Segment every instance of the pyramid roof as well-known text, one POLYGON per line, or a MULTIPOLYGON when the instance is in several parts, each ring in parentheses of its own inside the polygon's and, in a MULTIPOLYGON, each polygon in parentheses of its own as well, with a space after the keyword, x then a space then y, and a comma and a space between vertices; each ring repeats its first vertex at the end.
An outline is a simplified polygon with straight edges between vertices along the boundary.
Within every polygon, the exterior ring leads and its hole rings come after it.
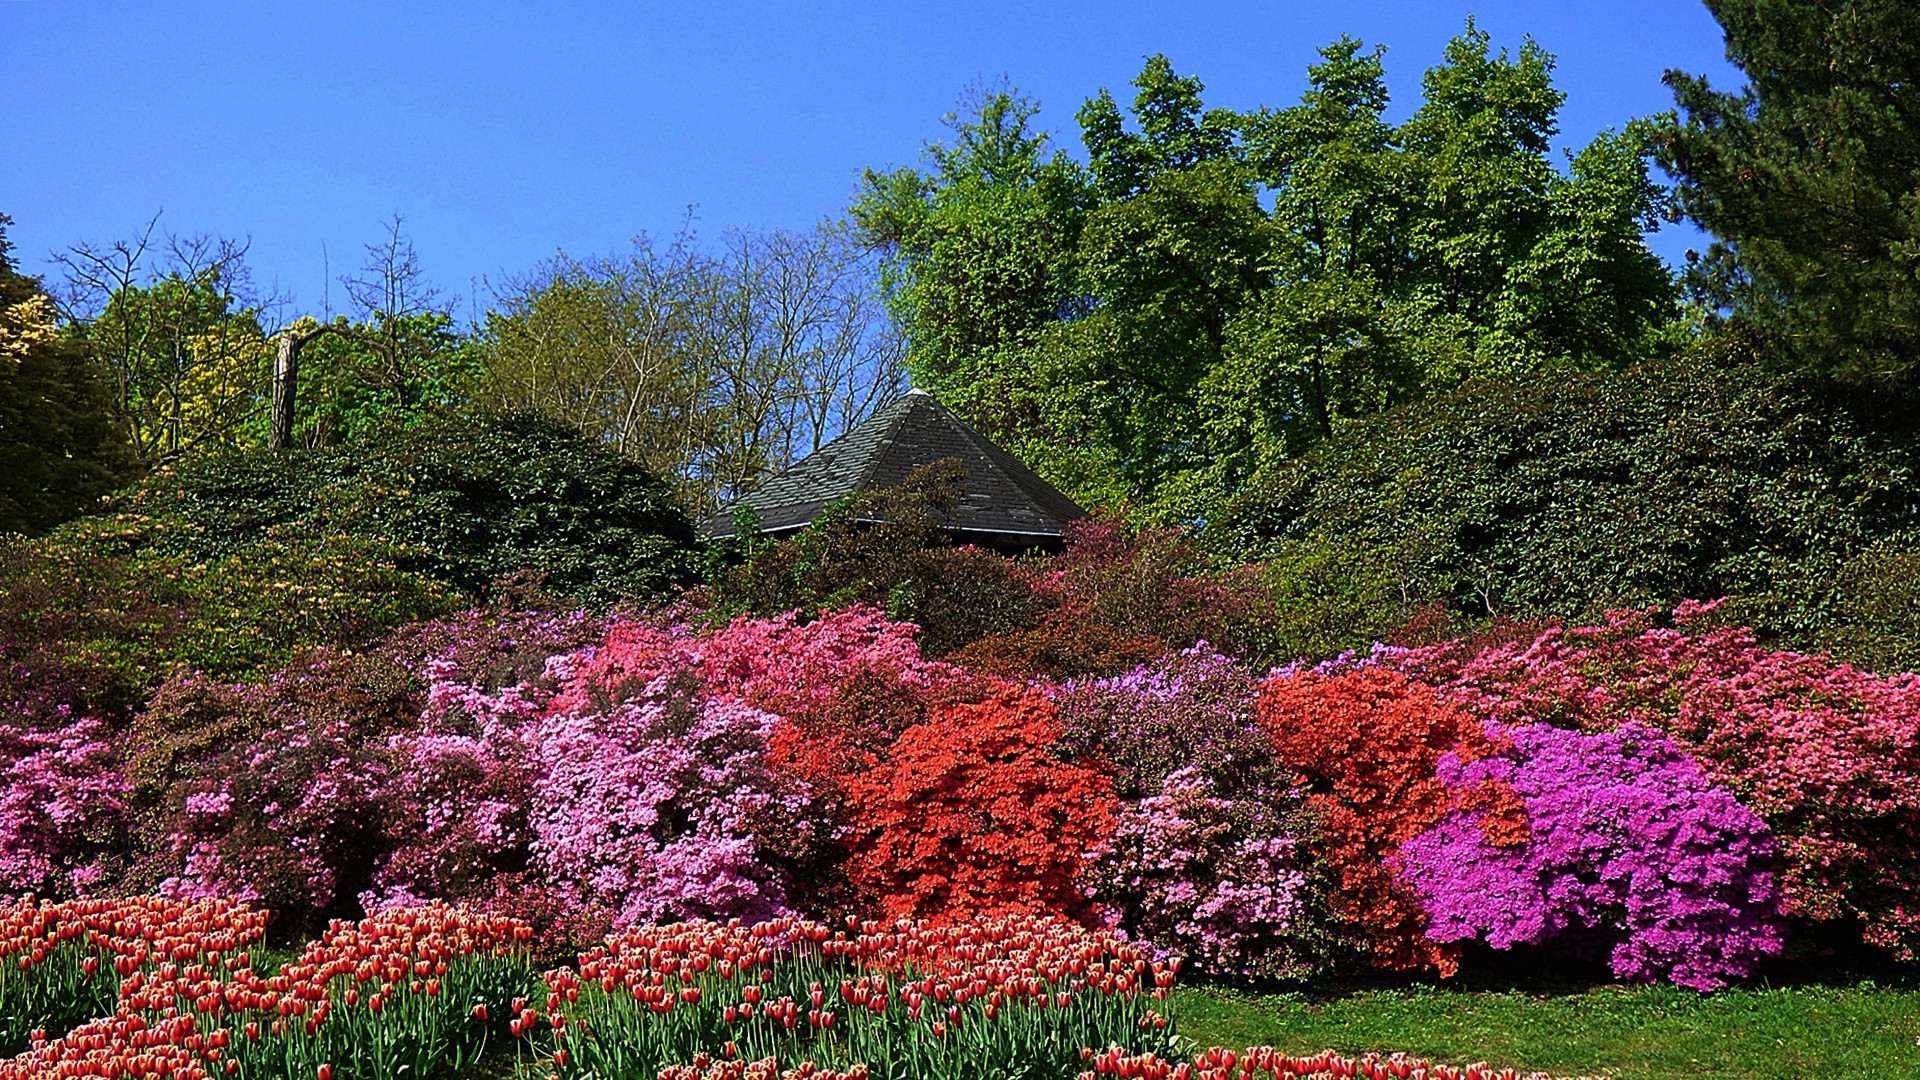
POLYGON ((913 390, 703 521, 699 532, 708 539, 734 535, 733 515, 737 506, 753 507, 760 515, 762 531, 775 535, 810 524, 825 506, 850 494, 898 486, 915 467, 957 457, 968 471, 946 526, 961 541, 1017 547, 1058 545, 1068 522, 1086 516, 1085 511, 1006 451, 986 439, 925 391, 913 390))

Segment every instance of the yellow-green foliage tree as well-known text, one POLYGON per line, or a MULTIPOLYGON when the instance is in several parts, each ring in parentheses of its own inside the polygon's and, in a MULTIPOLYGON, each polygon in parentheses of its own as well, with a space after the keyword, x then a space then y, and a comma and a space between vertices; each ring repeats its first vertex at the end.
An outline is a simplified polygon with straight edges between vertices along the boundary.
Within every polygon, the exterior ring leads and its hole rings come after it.
POLYGON ((242 244, 201 237, 156 242, 151 223, 140 238, 101 246, 80 244, 59 257, 67 273, 71 300, 67 333, 106 371, 114 413, 138 459, 150 466, 198 450, 247 446, 253 442, 252 418, 264 407, 267 369, 273 351, 262 322, 261 301, 251 293, 242 244))

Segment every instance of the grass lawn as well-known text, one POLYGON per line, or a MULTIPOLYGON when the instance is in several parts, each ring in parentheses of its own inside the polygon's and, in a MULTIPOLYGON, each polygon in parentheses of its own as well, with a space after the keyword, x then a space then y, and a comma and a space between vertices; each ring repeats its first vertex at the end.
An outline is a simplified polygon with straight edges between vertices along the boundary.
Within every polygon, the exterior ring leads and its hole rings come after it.
POLYGON ((1263 996, 1204 987, 1181 989, 1173 1002, 1182 1033, 1200 1046, 1270 1045, 1290 1053, 1332 1048, 1346 1054, 1400 1050, 1454 1065, 1480 1060, 1563 1076, 1603 1075, 1620 1080, 1708 1077, 1775 1080, 1920 1079, 1920 989, 1887 989, 1869 981, 1845 986, 1731 990, 1708 996, 1673 988, 1601 986, 1581 992, 1539 996, 1518 992, 1475 992, 1424 986, 1365 990, 1327 999, 1291 993, 1263 996))

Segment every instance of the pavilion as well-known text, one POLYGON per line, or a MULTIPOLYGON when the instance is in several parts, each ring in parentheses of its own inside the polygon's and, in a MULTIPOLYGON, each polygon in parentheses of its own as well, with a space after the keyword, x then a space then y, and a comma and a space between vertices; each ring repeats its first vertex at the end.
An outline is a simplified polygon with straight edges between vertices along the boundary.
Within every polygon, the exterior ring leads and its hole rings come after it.
POLYGON ((956 541, 1013 552, 1036 548, 1059 550, 1067 524, 1086 515, 1084 510, 1003 449, 986 439, 925 391, 912 390, 701 523, 700 535, 711 540, 734 536, 734 512, 743 505, 758 512, 763 533, 778 538, 809 525, 827 505, 850 494, 899 486, 914 468, 954 457, 965 467, 966 477, 945 527, 956 541))

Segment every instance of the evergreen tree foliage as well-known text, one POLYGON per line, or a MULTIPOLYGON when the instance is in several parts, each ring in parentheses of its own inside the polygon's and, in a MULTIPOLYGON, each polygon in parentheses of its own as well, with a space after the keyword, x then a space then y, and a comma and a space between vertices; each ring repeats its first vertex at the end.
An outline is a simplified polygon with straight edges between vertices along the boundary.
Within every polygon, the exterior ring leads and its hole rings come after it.
POLYGON ((1920 355, 1920 77, 1920 7, 1905 0, 1707 0, 1726 33, 1728 56, 1750 80, 1736 93, 1715 88, 1704 77, 1668 72, 1680 111, 1661 131, 1660 162, 1678 178, 1679 205, 1717 240, 1690 273, 1693 286, 1715 305, 1732 310, 1738 330, 1768 359, 1880 386, 1912 380, 1920 355))

